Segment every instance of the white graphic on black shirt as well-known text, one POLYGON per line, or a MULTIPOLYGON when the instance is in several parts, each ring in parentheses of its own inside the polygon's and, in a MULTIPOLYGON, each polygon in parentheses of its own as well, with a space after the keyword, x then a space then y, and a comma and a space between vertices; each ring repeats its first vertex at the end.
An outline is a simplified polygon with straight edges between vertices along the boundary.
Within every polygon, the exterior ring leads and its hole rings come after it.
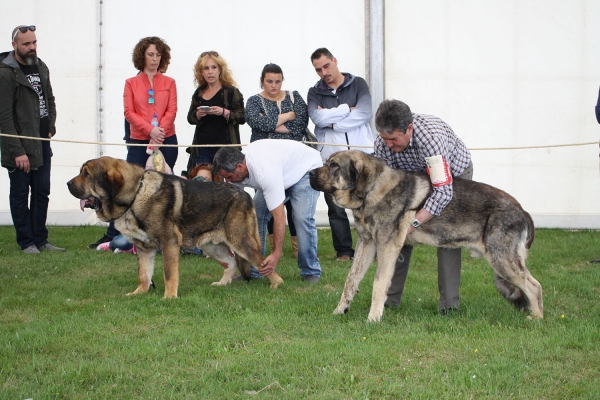
POLYGON ((46 102, 43 95, 43 91, 41 83, 40 75, 36 71, 36 73, 27 74, 26 76, 28 80, 39 97, 40 118, 44 118, 48 117, 48 110, 46 106, 46 102))

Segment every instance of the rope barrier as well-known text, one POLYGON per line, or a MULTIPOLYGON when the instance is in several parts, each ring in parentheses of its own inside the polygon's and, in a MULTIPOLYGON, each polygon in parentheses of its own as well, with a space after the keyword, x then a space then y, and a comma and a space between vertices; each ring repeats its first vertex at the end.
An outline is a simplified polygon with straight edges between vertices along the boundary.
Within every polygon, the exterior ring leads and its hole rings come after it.
MULTIPOLYGON (((95 141, 91 142, 82 141, 57 139, 28 137, 23 136, 0 133, 0 137, 7 137, 23 139, 48 141, 63 143, 114 146, 139 146, 147 147, 149 144, 125 143, 121 143, 99 142, 95 141)), ((593 145, 598 145, 598 142, 585 142, 583 143, 560 144, 552 145, 524 146, 507 147, 485 148, 469 148, 468 151, 512 150, 533 149, 550 148, 571 147, 593 145)), ((161 145, 158 147, 199 147, 234 147, 245 146, 248 144, 215 144, 193 145, 161 145)), ((303 143, 329 146, 348 147, 348 144, 343 144, 316 142, 303 142, 303 143)), ((371 146, 366 146, 352 145, 349 147, 358 148, 374 148, 371 146)))

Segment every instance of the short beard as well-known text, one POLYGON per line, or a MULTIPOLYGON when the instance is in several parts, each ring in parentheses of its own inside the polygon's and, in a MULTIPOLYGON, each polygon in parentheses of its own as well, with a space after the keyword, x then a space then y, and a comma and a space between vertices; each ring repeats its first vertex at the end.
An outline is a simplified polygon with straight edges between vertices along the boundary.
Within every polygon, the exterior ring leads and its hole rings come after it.
POLYGON ((17 51, 18 56, 28 65, 31 66, 31 65, 35 65, 37 61, 37 53, 35 52, 31 55, 23 54, 17 51))

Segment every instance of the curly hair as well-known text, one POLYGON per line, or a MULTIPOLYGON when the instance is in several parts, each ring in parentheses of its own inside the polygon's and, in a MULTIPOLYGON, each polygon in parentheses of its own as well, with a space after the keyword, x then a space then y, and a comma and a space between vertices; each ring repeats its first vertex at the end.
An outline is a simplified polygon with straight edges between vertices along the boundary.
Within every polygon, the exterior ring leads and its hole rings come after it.
POLYGON ((209 172, 212 176, 212 181, 217 182, 221 182, 222 180, 221 176, 217 174, 213 174, 213 165, 209 163, 203 163, 196 165, 189 173, 189 179, 194 179, 199 173, 199 171, 204 170, 209 171, 209 172))
POLYGON ((170 47, 159 37, 154 36, 152 37, 146 37, 141 39, 136 45, 132 53, 132 61, 136 69, 140 71, 143 71, 145 67, 145 53, 150 45, 155 45, 157 51, 161 56, 160 63, 158 69, 160 71, 166 71, 170 62, 171 57, 170 52, 170 47))
POLYGON ((200 54, 194 66, 194 82, 196 86, 202 86, 206 84, 206 82, 202 74, 204 68, 209 59, 212 59, 217 65, 220 71, 219 78, 222 85, 236 87, 238 87, 233 77, 232 73, 229 69, 225 60, 215 51, 207 51, 200 54))

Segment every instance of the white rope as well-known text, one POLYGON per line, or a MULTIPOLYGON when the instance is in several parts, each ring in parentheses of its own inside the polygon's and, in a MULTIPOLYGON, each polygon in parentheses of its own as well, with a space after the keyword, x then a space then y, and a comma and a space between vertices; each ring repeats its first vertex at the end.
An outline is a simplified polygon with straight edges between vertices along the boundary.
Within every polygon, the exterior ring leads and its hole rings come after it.
MULTIPOLYGON (((14 138, 35 140, 48 141, 63 143, 82 144, 110 146, 140 146, 147 147, 149 144, 126 143, 92 142, 44 138, 34 137, 29 137, 14 135, 0 133, 0 137, 9 137, 14 138)), ((586 142, 582 143, 562 144, 550 145, 528 146, 502 147, 490 148, 468 148, 469 151, 509 150, 534 149, 568 147, 594 145, 598 145, 598 142, 586 142)), ((248 144, 215 144, 193 145, 176 145, 162 144, 157 146, 160 147, 216 147, 234 147, 245 146, 248 144)), ((348 147, 348 144, 325 143, 319 142, 302 142, 304 143, 331 146, 348 147)), ((351 145, 352 148, 373 148, 373 146, 369 146, 351 145)))

